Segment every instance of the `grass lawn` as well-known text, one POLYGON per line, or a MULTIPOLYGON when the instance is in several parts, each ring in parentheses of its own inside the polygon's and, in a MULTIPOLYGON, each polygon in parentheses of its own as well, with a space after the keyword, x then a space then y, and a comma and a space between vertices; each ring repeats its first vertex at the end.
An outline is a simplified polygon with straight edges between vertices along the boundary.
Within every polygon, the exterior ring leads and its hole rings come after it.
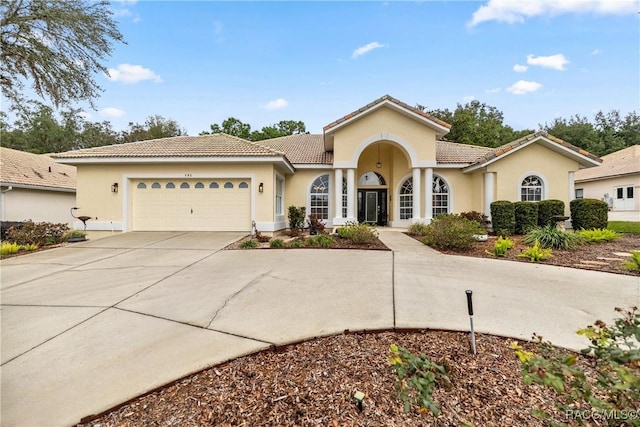
POLYGON ((624 233, 636 234, 640 234, 640 222, 615 221, 608 221, 608 228, 617 232, 624 233))

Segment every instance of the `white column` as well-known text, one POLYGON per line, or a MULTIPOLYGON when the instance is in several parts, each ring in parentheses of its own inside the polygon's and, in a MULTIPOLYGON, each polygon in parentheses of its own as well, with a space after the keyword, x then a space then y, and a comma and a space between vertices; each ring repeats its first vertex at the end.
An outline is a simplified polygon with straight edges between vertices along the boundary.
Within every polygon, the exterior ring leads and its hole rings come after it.
POLYGON ((351 168, 347 168, 347 220, 352 221, 356 220, 354 205, 356 189, 355 191, 355 169, 351 168))
POLYGON ((490 205, 494 200, 495 196, 494 192, 495 180, 495 172, 486 172, 484 175, 484 213, 490 221, 491 217, 490 205))
POLYGON ((433 168, 425 168, 424 179, 425 209, 425 213, 424 215, 426 223, 430 223, 433 218, 433 168))
MULTIPOLYGON (((334 202, 335 210, 335 219, 342 219, 342 191, 343 173, 342 169, 335 169, 334 190, 335 204, 334 202)), ((334 219, 334 223, 336 222, 334 219)))
POLYGON ((420 222, 421 218, 421 184, 421 180, 420 182, 421 174, 419 168, 413 168, 413 217, 412 222, 420 222))

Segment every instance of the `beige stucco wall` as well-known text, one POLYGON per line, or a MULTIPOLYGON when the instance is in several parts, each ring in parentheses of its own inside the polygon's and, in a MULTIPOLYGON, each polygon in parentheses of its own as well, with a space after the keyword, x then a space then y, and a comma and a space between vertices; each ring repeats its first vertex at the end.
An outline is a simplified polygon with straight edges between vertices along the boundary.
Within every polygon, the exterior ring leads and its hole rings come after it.
POLYGON ((474 210, 480 211, 479 206, 474 205, 474 195, 477 191, 474 186, 474 176, 471 174, 463 174, 461 170, 455 169, 434 169, 434 176, 440 176, 446 181, 449 186, 450 202, 450 213, 459 213, 474 210))
POLYGON ((537 143, 533 143, 487 166, 487 172, 496 172, 496 196, 495 200, 505 200, 516 201, 520 200, 520 184, 523 178, 532 174, 540 176, 544 182, 545 193, 542 199, 555 199, 562 200, 565 204, 565 214, 569 215, 569 171, 576 171, 579 167, 578 163, 537 143))
POLYGON ((354 153, 363 142, 371 139, 375 139, 382 134, 391 134, 397 136, 413 147, 418 160, 425 161, 435 161, 436 143, 436 136, 435 131, 424 124, 403 115, 387 107, 382 107, 377 110, 366 115, 352 122, 337 130, 334 134, 334 162, 348 162, 353 160, 354 153))
POLYGON ((178 164, 125 164, 77 165, 77 205, 81 208, 76 215, 86 215, 98 218, 87 223, 89 229, 110 229, 109 224, 114 223, 117 231, 121 224, 131 224, 131 217, 123 218, 123 206, 126 198, 127 206, 131 206, 131 192, 128 187, 131 179, 146 177, 175 177, 177 181, 181 178, 191 179, 213 177, 245 177, 251 180, 252 202, 255 207, 254 218, 256 222, 274 223, 274 203, 275 173, 273 163, 224 163, 212 164, 190 163, 178 164), (111 193, 111 185, 116 182, 120 185, 118 193, 111 193), (261 181, 264 185, 264 192, 259 194, 257 186, 261 181))
POLYGON ((65 223, 71 226, 74 221, 70 213, 70 209, 75 206, 76 200, 76 195, 72 192, 68 192, 50 191, 18 188, 14 186, 12 190, 4 192, 0 195, 0 210, 3 221, 19 221, 30 220, 37 222, 65 223))
POLYGON ((575 189, 583 189, 584 191, 583 198, 592 198, 602 200, 605 194, 612 198, 616 197, 615 187, 619 187, 634 186, 634 207, 632 210, 640 211, 640 174, 617 177, 587 182, 575 182, 575 189))

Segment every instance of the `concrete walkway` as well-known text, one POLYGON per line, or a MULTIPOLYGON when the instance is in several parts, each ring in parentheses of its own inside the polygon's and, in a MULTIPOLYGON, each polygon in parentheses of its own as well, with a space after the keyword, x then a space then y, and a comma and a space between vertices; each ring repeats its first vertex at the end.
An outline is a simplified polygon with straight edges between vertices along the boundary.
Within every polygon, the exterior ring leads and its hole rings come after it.
POLYGON ((477 331, 528 339, 534 331, 557 344, 578 349, 585 343, 572 332, 598 319, 608 321, 614 316, 613 307, 640 304, 640 281, 634 277, 541 265, 443 255, 394 230, 382 229, 380 237, 393 251, 295 250, 222 251, 222 247, 242 236, 237 233, 130 233, 2 261, 1 303, 1 424, 25 426, 72 425, 85 416, 98 413, 152 389, 215 364, 274 346, 352 330, 408 328, 468 329, 464 289, 473 289, 477 331))

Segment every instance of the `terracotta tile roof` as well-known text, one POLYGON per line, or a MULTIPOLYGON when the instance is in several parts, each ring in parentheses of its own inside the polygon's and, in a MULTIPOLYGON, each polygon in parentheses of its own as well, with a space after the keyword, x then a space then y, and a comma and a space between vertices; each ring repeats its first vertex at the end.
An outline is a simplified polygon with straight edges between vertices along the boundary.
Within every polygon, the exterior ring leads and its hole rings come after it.
POLYGON ((0 147, 0 182, 4 185, 17 185, 34 186, 55 189, 75 190, 76 186, 76 167, 57 163, 48 155, 28 153, 8 148, 0 147))
POLYGON ((55 154, 54 158, 64 159, 87 158, 115 158, 148 157, 262 157, 283 156, 283 154, 260 143, 252 142, 226 134, 214 134, 212 135, 188 136, 179 136, 121 144, 77 150, 55 154))
POLYGON ((494 150, 491 148, 471 145, 444 141, 437 141, 436 150, 436 159, 438 163, 466 163, 470 164, 475 162, 479 158, 494 150))
POLYGON ((602 164, 596 167, 580 170, 575 173, 575 180, 591 180, 630 174, 640 174, 640 145, 634 145, 602 157, 602 164))
POLYGON ((385 101, 391 102, 403 108, 421 116, 450 130, 451 125, 417 108, 411 106, 389 95, 385 95, 377 99, 361 108, 348 114, 341 118, 323 127, 324 132, 343 122, 361 114, 368 110, 385 101))
POLYGON ((323 135, 319 134, 296 134, 287 136, 260 141, 260 143, 273 149, 284 153, 291 163, 296 164, 333 164, 333 153, 324 150, 324 144, 323 135))
POLYGON ((473 163, 481 164, 504 155, 518 147, 528 143, 533 140, 542 137, 550 140, 566 148, 590 159, 599 162, 600 160, 598 157, 582 149, 549 134, 545 131, 538 131, 493 149, 480 158, 479 158, 473 163))

